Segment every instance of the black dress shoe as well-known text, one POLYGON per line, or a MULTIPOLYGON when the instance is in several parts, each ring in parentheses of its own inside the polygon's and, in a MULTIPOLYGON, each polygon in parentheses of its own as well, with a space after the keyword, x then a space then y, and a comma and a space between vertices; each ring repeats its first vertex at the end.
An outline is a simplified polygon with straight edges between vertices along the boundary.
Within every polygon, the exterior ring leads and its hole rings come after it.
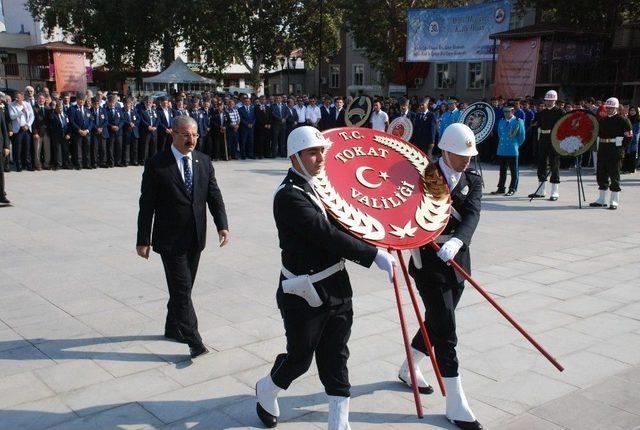
POLYGON ((558 197, 556 196, 552 196, 548 199, 551 201, 557 201, 558 199, 558 197))
POLYGON ((4 197, 0 197, 0 204, 4 204, 6 205, 10 204, 10 201, 5 197, 7 196, 2 196, 4 197))
POLYGON ((258 416, 264 425, 268 428, 273 428, 277 426, 277 417, 272 415, 263 408, 260 404, 261 403, 257 403, 256 410, 258 416))
POLYGON ((192 347, 190 347, 190 355, 192 359, 194 359, 198 357, 206 354, 210 352, 209 351, 203 344, 192 347))
POLYGON ((176 341, 176 342, 183 343, 187 344, 188 342, 181 334, 176 332, 170 331, 165 331, 164 336, 165 338, 176 341))
POLYGON ((463 430, 483 430, 483 427, 477 420, 473 422, 462 421, 450 420, 451 422, 459 428, 463 430))
POLYGON ((528 198, 543 198, 546 196, 543 194, 533 193, 528 195, 528 198))
POLYGON ((504 195, 507 197, 513 196, 515 193, 515 191, 514 190, 510 190, 504 195))
MULTIPOLYGON (((431 394, 435 391, 431 385, 427 385, 426 387, 418 387, 418 391, 422 394, 431 394)), ((398 379, 410 388, 411 388, 411 384, 403 379, 401 376, 398 376, 398 379)))
POLYGON ((494 195, 501 195, 505 194, 505 189, 499 189, 495 191, 493 191, 489 194, 494 195))
POLYGON ((588 204, 590 205, 588 206, 593 207, 599 207, 604 208, 608 206, 608 205, 604 203, 593 202, 588 204))

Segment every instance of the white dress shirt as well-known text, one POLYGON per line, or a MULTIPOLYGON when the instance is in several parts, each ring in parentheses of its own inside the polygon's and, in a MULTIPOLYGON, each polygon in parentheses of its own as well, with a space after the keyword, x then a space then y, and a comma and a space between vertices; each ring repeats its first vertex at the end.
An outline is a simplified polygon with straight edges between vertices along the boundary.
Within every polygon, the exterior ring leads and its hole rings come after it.
POLYGON ((439 165, 447 181, 450 191, 454 189, 458 183, 463 172, 457 172, 447 165, 443 157, 439 158, 439 165))
POLYGON ((163 112, 165 116, 167 123, 168 124, 170 124, 170 118, 169 109, 163 109, 163 112))
POLYGON ((306 109, 306 120, 314 125, 318 123, 321 118, 321 112, 319 106, 313 106, 309 105, 306 109))
POLYGON ((12 102, 9 107, 9 114, 12 121, 12 128, 14 133, 18 133, 20 131, 21 127, 26 125, 31 132, 31 127, 34 121, 34 114, 32 106, 28 102, 24 101, 20 106, 16 102, 12 102))
POLYGON ((373 129, 381 131, 386 131, 386 126, 389 121, 389 117, 385 112, 381 110, 382 111, 376 112, 375 111, 371 114, 370 121, 373 129))
POLYGON ((303 105, 299 105, 297 104, 293 106, 296 111, 298 116, 298 123, 305 123, 306 121, 306 107, 303 105))
POLYGON ((193 185, 194 181, 194 174, 192 156, 191 152, 185 155, 183 154, 172 144, 171 147, 172 152, 176 160, 177 166, 183 180, 185 180, 184 172, 183 159, 184 155, 188 157, 188 163, 191 171, 192 183, 193 185))

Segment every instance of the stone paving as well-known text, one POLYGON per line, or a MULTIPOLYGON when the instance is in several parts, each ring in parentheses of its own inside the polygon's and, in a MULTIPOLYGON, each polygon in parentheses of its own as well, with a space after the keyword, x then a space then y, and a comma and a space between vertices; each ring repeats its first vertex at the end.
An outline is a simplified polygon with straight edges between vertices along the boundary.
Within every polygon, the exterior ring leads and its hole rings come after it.
MULTIPOLYGON (((232 235, 230 247, 216 248, 213 233, 202 259, 193 294, 202 334, 212 353, 191 363, 185 346, 161 338, 167 295, 161 261, 155 253, 148 262, 137 257, 134 251, 138 192, 142 168, 7 174, 7 188, 14 207, 0 208, 0 430, 73 429, 212 429, 261 428, 255 415, 254 382, 269 370, 275 355, 284 349, 283 329, 273 295, 280 262, 270 198, 288 166, 283 160, 216 163, 217 174, 227 205, 232 235)), ((512 198, 485 195, 481 222, 473 246, 474 275, 567 369, 560 374, 469 286, 458 311, 462 378, 472 407, 487 429, 640 429, 640 175, 624 176, 620 210, 578 209, 575 174, 564 170, 559 202, 529 201, 524 196, 536 188, 534 171, 523 168, 520 193, 512 198)), ((443 416, 444 399, 439 395, 422 396, 426 418, 417 420, 411 392, 398 383, 395 376, 404 354, 393 289, 378 269, 366 270, 350 263, 356 315, 351 343, 350 373, 353 386, 351 421, 352 429, 453 429, 443 416)), ((281 397, 281 429, 326 429, 327 405, 314 367, 281 397)), ((592 170, 584 172, 588 202, 597 194, 592 170)), ((495 169, 485 166, 486 193, 494 189, 497 177, 495 169)), ((412 331, 418 326, 413 315, 408 315, 412 331)), ((424 373, 434 381, 428 365, 424 373)))

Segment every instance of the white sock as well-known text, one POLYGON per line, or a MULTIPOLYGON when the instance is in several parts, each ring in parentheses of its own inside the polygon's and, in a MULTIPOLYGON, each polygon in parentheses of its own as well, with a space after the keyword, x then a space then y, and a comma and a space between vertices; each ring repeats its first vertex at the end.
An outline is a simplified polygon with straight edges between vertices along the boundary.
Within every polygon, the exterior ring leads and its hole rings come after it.
POLYGON ((328 396, 329 404, 328 430, 350 430, 349 419, 349 405, 350 399, 349 397, 333 396, 328 396))

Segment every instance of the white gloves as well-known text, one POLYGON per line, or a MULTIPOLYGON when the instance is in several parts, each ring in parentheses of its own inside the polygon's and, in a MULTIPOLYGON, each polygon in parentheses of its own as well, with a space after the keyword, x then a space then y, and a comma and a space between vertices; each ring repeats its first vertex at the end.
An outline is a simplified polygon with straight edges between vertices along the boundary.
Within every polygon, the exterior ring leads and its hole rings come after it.
POLYGON ((412 248, 414 249, 410 249, 410 253, 413 259, 413 263, 417 270, 422 268, 422 261, 420 252, 420 248, 412 248))
POLYGON ((624 137, 615 137, 615 146, 617 147, 621 147, 623 145, 624 137))
POLYGON ((437 255, 441 260, 449 265, 449 262, 454 259, 454 258, 460 249, 463 245, 462 241, 456 238, 451 238, 441 246, 440 250, 437 253, 437 255))
POLYGON ((374 262, 378 268, 388 273, 389 279, 392 283, 393 279, 393 266, 397 264, 395 258, 389 253, 383 250, 378 250, 374 262))

